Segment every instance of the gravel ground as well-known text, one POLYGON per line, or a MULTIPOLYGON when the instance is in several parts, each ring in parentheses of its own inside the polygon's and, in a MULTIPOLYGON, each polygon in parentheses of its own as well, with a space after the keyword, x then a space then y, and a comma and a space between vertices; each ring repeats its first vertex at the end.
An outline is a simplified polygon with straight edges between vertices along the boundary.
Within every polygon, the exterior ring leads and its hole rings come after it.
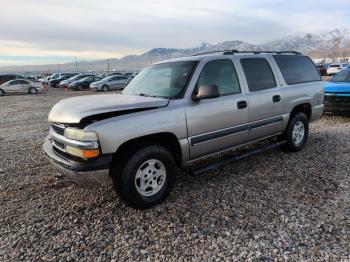
MULTIPOLYGON (((42 142, 48 132, 47 114, 54 103, 73 93, 57 90, 34 96, 25 95, 5 96, 0 99, 0 261, 29 260, 50 260, 69 261, 81 259, 99 261, 113 259, 117 261, 132 260, 214 261, 229 260, 270 261, 312 261, 321 260, 350 261, 350 170, 350 117, 338 116, 325 116, 319 121, 312 124, 310 138, 307 146, 303 151, 293 154, 277 149, 247 158, 222 168, 216 172, 207 172, 196 178, 180 172, 173 192, 165 203, 147 211, 137 211, 127 207, 108 189, 90 189, 78 188, 59 175, 47 162, 42 151, 42 142)), ((72 95, 88 94, 88 92, 77 92, 72 95)))

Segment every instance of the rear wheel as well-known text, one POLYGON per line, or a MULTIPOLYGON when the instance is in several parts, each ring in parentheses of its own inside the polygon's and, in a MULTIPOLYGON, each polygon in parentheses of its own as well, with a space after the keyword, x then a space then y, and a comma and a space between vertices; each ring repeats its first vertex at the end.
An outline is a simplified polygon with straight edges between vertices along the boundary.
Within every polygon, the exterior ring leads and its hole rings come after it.
POLYGON ((104 92, 108 92, 109 91, 109 87, 106 85, 102 86, 102 89, 100 89, 104 92))
POLYGON ((4 96, 5 92, 1 89, 0 90, 0 96, 4 96))
POLYGON ((127 205, 137 209, 145 209, 153 206, 165 200, 169 194, 175 181, 176 171, 176 163, 171 153, 164 147, 156 145, 150 145, 140 149, 134 154, 127 158, 124 166, 116 165, 112 168, 113 182, 116 192, 127 205))
POLYGON ((300 112, 293 116, 290 120, 283 136, 286 141, 285 148, 291 152, 295 152, 300 150, 304 147, 306 143, 308 138, 309 128, 309 121, 307 117, 304 113, 300 112))
POLYGON ((29 93, 32 94, 37 94, 37 92, 38 92, 36 88, 32 87, 29 89, 29 93))

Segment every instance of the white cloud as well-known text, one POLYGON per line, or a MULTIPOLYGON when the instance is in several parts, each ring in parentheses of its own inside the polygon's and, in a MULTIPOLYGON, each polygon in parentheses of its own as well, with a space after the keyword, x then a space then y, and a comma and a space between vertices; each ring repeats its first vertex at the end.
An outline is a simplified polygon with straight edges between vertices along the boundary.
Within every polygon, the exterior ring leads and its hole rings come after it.
POLYGON ((108 0, 102 1, 82 0, 0 0, 0 55, 35 55, 76 56, 84 58, 118 57, 130 53, 139 53, 154 47, 188 47, 196 45, 201 42, 217 42, 237 39, 254 43, 259 43, 298 31, 315 31, 350 26, 350 2, 346 0, 338 0, 336 4, 312 0, 268 0, 264 1, 254 0, 247 1, 229 0, 179 0, 175 1, 167 0, 150 0, 146 1, 138 0, 108 0))

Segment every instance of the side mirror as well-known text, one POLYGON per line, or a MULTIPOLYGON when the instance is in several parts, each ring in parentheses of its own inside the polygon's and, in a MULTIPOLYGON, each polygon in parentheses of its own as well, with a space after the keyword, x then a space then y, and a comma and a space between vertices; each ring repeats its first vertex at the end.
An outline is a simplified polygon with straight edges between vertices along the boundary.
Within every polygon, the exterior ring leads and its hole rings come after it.
POLYGON ((216 98, 220 96, 219 90, 217 85, 202 85, 204 86, 199 86, 192 96, 192 100, 197 101, 198 101, 202 99, 207 99, 216 98))

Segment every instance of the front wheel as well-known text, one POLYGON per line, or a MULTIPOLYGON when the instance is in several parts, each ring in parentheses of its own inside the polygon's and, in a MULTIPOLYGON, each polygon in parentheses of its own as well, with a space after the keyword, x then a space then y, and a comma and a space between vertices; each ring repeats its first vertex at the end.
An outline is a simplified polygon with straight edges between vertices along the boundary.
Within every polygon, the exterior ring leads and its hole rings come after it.
POLYGON ((128 158, 124 167, 116 166, 112 168, 113 182, 117 194, 130 206, 137 209, 145 209, 153 206, 165 200, 169 194, 175 181, 176 171, 176 163, 171 153, 164 147, 156 145, 152 145, 142 148, 128 158))
POLYGON ((303 113, 298 113, 292 117, 289 122, 287 126, 286 130, 284 134, 284 138, 286 141, 285 147, 288 151, 295 152, 301 150, 305 145, 307 141, 309 132, 309 121, 307 116, 303 113))
POLYGON ((1 89, 0 90, 0 96, 4 96, 5 92, 1 89))
POLYGON ((100 89, 104 92, 108 92, 109 91, 109 87, 106 85, 102 86, 102 89, 100 89))
POLYGON ((37 92, 37 89, 32 87, 32 88, 29 89, 29 93, 32 94, 37 94, 38 90, 37 92))

